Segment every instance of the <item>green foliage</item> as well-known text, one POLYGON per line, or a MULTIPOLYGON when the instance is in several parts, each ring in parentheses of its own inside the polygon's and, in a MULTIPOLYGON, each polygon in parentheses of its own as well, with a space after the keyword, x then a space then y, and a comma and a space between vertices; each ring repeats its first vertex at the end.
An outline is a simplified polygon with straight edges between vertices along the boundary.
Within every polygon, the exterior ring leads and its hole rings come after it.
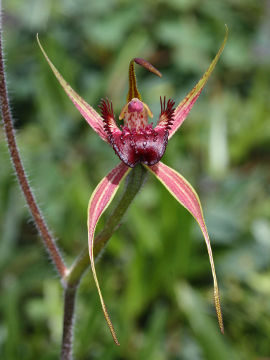
MULTIPOLYGON (((161 80, 138 68, 138 86, 143 97, 157 117, 159 113, 159 95, 171 96, 178 102, 189 91, 205 70, 223 39, 226 22, 229 28, 229 41, 209 83, 183 126, 170 142, 165 157, 166 163, 182 173, 196 188, 201 198, 212 243, 221 293, 225 324, 225 336, 220 335, 212 301, 212 279, 205 245, 197 224, 150 174, 146 185, 130 209, 122 225, 112 238, 96 267, 103 293, 121 342, 120 349, 113 343, 104 320, 92 276, 89 270, 82 282, 77 301, 77 322, 75 330, 75 359, 146 359, 150 360, 259 359, 270 357, 270 304, 270 275, 269 258, 270 221, 269 154, 270 134, 270 34, 269 5, 267 1, 245 0, 232 1, 190 0, 129 1, 125 0, 74 1, 4 0, 4 36, 8 79, 18 137, 28 175, 51 227, 54 231, 69 263, 87 243, 86 210, 89 196, 99 181, 118 161, 112 149, 97 137, 70 102, 52 75, 39 50, 35 38, 37 31, 49 56, 70 84, 90 103, 96 107, 101 97, 111 97, 117 114, 125 102, 127 87, 127 72, 130 59, 135 56, 146 58, 164 74, 161 80)), ((9 161, 2 130, 0 130, 0 250, 1 292, 0 359, 33 359, 48 360, 57 358, 61 339, 62 297, 60 285, 51 268, 18 189, 9 161)))

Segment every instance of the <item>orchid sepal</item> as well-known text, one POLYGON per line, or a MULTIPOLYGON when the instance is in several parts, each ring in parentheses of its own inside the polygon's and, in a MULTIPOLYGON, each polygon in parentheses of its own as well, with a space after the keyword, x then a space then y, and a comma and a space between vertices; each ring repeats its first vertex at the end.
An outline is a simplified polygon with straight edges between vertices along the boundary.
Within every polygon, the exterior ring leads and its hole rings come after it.
POLYGON ((60 84, 75 106, 79 111, 84 118, 93 129, 100 137, 104 141, 108 142, 107 135, 104 129, 102 117, 84 100, 81 96, 77 94, 61 75, 57 69, 53 64, 42 46, 39 40, 38 33, 37 36, 37 41, 40 48, 44 56, 55 76, 60 84))
POLYGON ((89 201, 87 222, 88 228, 88 242, 90 262, 93 275, 95 283, 97 288, 103 311, 106 320, 113 338, 116 344, 119 345, 117 337, 106 307, 103 298, 97 277, 94 261, 94 237, 96 226, 100 217, 104 212, 107 208, 113 199, 118 189, 121 182, 127 175, 131 169, 122 162, 117 166, 104 178, 100 182, 92 194, 89 201))
POLYGON ((228 28, 225 24, 226 33, 223 41, 215 57, 208 68, 205 72, 202 77, 194 87, 179 104, 175 110, 173 123, 169 132, 169 139, 174 135, 188 115, 193 106, 197 100, 201 93, 216 65, 224 48, 227 41, 228 35, 228 28))
POLYGON ((204 237, 209 257, 212 274, 213 278, 214 288, 214 301, 219 325, 221 332, 224 333, 224 329, 221 309, 219 292, 218 285, 213 257, 210 240, 207 229, 205 223, 201 204, 198 195, 194 189, 185 178, 173 169, 169 167, 161 162, 160 162, 152 166, 146 166, 148 170, 150 170, 172 195, 174 198, 190 212, 198 223, 200 227, 204 237))

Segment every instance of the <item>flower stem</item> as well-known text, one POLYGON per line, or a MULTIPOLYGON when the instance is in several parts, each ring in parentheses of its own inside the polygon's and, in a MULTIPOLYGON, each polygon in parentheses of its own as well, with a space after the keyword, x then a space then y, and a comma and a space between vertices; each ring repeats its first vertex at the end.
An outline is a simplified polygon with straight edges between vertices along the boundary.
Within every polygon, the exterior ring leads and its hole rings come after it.
MULTIPOLYGON (((65 293, 64 322, 62 344, 61 360, 72 360, 72 336, 73 326, 74 308, 76 292, 77 287, 85 271, 90 266, 89 253, 87 246, 77 258, 74 262, 64 280, 66 286, 65 293)), ((139 191, 145 180, 147 171, 143 166, 137 165, 129 174, 127 177, 124 190, 119 201, 107 220, 103 229, 95 238, 94 251, 95 258, 97 257, 105 246, 116 229, 118 228, 121 221, 129 206, 139 191)))
POLYGON ((61 360, 72 360, 73 358, 73 326, 74 322, 75 304, 77 289, 77 287, 68 287, 65 289, 64 298, 64 311, 63 332, 62 341, 61 356, 61 360))

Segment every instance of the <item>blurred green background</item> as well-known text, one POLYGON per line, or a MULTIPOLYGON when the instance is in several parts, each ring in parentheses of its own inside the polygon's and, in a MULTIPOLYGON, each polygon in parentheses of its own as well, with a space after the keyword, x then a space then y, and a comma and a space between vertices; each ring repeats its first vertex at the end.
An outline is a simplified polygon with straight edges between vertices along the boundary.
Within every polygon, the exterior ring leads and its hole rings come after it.
MULTIPOLYGON (((78 294, 75 333, 75 358, 79 360, 94 359, 145 359, 152 360, 247 359, 270 360, 270 171, 270 0, 136 0, 61 1, 45 0, 5 0, 3 5, 5 52, 9 89, 19 144, 30 181, 51 227, 70 264, 87 242, 86 212, 89 196, 97 184, 118 162, 113 150, 94 133, 66 96, 51 73, 37 45, 35 37, 37 32, 51 59, 69 83, 95 108, 103 96, 113 100, 115 113, 119 113, 126 100, 128 63, 133 56, 146 58, 163 73, 162 80, 137 67, 139 87, 144 99, 157 117, 160 111, 159 96, 173 97, 178 103, 202 75, 220 46, 225 33, 225 22, 229 28, 229 39, 224 52, 210 80, 188 118, 169 144, 163 161, 183 174, 193 185, 200 195, 212 243, 221 293, 226 336, 220 335, 212 299, 212 279, 206 248, 200 230, 195 221, 150 174, 147 183, 128 212, 123 223, 111 240, 97 266, 97 270, 104 296, 121 342, 121 348, 114 346, 104 319, 90 270, 84 278, 78 294)), ((1 290, 0 359, 58 359, 61 338, 62 316, 62 292, 57 276, 39 239, 17 185, 1 128, 0 133, 0 252, 1 290)))

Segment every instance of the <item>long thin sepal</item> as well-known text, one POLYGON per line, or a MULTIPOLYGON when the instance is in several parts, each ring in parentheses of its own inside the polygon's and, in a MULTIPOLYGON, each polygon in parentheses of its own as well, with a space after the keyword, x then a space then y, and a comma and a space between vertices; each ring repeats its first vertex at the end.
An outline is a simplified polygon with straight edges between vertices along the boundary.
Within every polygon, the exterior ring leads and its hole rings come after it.
POLYGON ((37 41, 40 48, 43 54, 54 74, 61 85, 75 106, 81 114, 89 124, 98 134, 104 141, 108 142, 107 135, 103 127, 103 121, 100 115, 83 99, 77 94, 65 80, 53 64, 49 58, 41 44, 37 34, 37 41))
POLYGON ((186 179, 174 170, 164 164, 160 162, 155 165, 150 167, 147 167, 160 181, 174 197, 177 201, 181 204, 191 213, 198 223, 204 236, 209 256, 212 273, 213 277, 214 287, 214 300, 219 324, 222 334, 224 331, 220 301, 218 286, 214 263, 210 241, 203 215, 201 204, 198 196, 192 186, 188 183, 186 179))
POLYGON ((221 46, 218 52, 209 67, 206 71, 203 76, 196 85, 189 93, 179 104, 175 110, 174 117, 174 121, 169 132, 169 140, 182 124, 186 118, 196 101, 201 93, 211 74, 214 69, 217 62, 225 46, 227 40, 228 34, 228 28, 225 24, 226 30, 225 37, 221 46))
POLYGON ((131 169, 121 162, 118 166, 113 169, 98 185, 94 191, 89 201, 88 210, 88 241, 90 261, 93 275, 99 295, 104 315, 114 340, 117 345, 119 344, 114 328, 111 321, 105 305, 100 288, 96 273, 94 261, 94 235, 96 226, 99 219, 110 203, 114 197, 118 189, 121 182, 131 169))

